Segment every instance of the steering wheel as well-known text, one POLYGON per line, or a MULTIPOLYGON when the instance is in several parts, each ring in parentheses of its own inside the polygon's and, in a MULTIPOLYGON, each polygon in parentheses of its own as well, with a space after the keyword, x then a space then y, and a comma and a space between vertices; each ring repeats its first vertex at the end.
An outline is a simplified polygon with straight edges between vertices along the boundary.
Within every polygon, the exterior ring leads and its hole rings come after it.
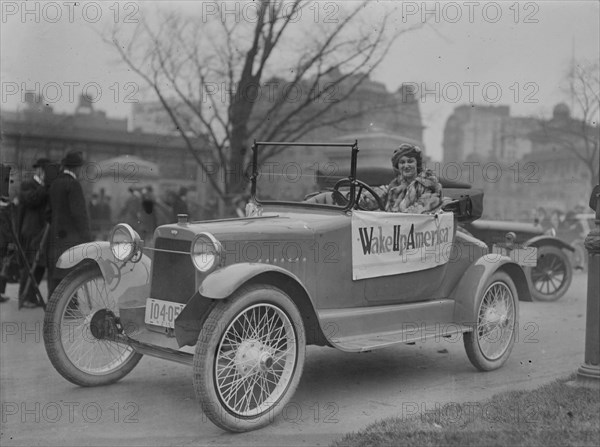
MULTIPOLYGON (((366 210, 359 205, 359 200, 361 196, 363 189, 370 193, 375 199, 377 203, 380 210, 385 211, 385 207, 382 200, 372 187, 360 180, 354 180, 354 184, 359 188, 355 196, 356 198, 354 206, 354 209, 366 210)), ((351 185, 352 181, 348 178, 344 178, 337 181, 333 187, 334 191, 333 194, 342 194, 339 192, 339 188, 346 185, 351 185)))

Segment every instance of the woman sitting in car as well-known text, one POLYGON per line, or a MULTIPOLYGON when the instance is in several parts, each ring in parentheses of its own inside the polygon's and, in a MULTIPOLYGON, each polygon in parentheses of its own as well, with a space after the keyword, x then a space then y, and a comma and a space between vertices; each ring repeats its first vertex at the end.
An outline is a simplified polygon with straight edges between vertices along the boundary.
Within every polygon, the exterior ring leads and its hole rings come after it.
MULTIPOLYGON (((391 160, 396 177, 389 184, 374 188, 385 205, 385 211, 393 212, 413 213, 417 214, 430 212, 438 208, 442 202, 442 187, 437 178, 431 170, 423 170, 421 149, 417 146, 409 144, 403 144, 395 150, 391 160)), ((369 193, 363 193, 358 205, 365 210, 379 210, 376 200, 369 193)))

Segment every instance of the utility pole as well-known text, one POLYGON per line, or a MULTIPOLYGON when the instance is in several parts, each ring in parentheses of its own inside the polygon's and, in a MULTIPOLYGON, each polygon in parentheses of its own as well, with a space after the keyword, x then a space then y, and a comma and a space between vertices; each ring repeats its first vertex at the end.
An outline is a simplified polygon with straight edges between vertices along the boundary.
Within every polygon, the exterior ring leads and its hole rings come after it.
POLYGON ((578 369, 575 385, 587 386, 596 389, 600 389, 600 185, 596 185, 591 195, 589 204, 591 208, 595 210, 595 226, 589 233, 586 238, 584 244, 588 252, 589 261, 587 297, 586 322, 584 362, 578 369))

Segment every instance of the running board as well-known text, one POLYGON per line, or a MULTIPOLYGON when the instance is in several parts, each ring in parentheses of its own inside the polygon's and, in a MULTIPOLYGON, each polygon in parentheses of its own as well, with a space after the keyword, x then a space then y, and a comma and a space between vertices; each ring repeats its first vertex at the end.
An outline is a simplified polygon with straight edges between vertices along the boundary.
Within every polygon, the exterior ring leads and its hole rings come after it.
POLYGON ((427 339, 434 339, 438 341, 446 337, 448 338, 457 336, 466 332, 472 331, 472 327, 456 324, 449 324, 444 327, 438 325, 416 327, 409 330, 403 330, 394 332, 370 334, 362 337, 350 337, 333 339, 332 341, 335 347, 347 352, 361 352, 384 348, 398 344, 411 344, 417 341, 423 341, 427 339))
POLYGON ((347 352, 359 352, 377 349, 401 343, 410 343, 431 338, 438 338, 451 336, 471 331, 472 327, 454 322, 454 300, 442 299, 423 302, 345 309, 329 309, 319 311, 318 316, 323 333, 332 346, 347 352))
POLYGON ((124 342, 133 348, 138 353, 172 361, 191 366, 193 366, 193 354, 172 349, 144 343, 137 341, 127 337, 124 342))

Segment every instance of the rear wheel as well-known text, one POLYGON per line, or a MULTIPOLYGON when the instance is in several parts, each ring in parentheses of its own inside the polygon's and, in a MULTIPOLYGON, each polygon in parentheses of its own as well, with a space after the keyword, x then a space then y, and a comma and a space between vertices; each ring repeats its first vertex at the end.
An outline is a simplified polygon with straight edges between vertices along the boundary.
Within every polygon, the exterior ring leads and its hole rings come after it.
POLYGON ((204 412, 215 425, 227 430, 238 432, 256 429, 269 424, 290 399, 296 388, 302 372, 305 356, 305 335, 301 316, 295 304, 283 291, 268 285, 254 285, 241 288, 229 299, 218 303, 206 320, 200 333, 194 358, 194 386, 196 394, 204 412))
POLYGON ((507 361, 514 345, 518 321, 518 298, 515 285, 509 275, 503 272, 495 272, 488 282, 477 302, 477 322, 472 332, 465 333, 463 338, 466 352, 471 363, 478 369, 482 371, 489 371, 499 368, 507 361))
POLYGON ((52 364, 61 375, 71 382, 81 386, 94 386, 110 384, 119 380, 129 373, 137 364, 142 356, 127 345, 104 338, 97 338, 98 333, 103 330, 107 315, 114 319, 118 317, 118 306, 108 293, 104 278, 96 265, 89 264, 77 267, 63 279, 48 301, 44 321, 44 341, 46 350, 52 364))
POLYGON ((526 269, 533 298, 538 301, 555 301, 562 297, 568 289, 572 280, 572 266, 565 252, 557 247, 545 245, 538 249, 537 265, 526 269))

